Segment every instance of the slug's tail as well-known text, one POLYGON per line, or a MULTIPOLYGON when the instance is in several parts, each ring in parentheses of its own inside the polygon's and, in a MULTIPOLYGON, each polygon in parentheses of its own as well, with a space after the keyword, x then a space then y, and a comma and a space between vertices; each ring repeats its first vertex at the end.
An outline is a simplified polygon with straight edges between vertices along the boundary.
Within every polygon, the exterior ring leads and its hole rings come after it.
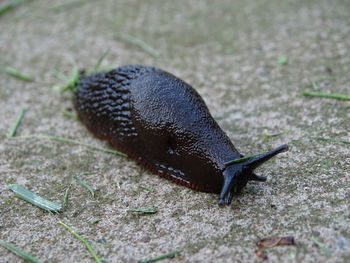
POLYGON ((220 193, 219 206, 230 204, 232 200, 234 194, 239 192, 245 186, 249 180, 265 182, 267 178, 266 177, 257 175, 253 173, 253 170, 267 161, 278 154, 289 150, 288 145, 282 145, 272 150, 255 156, 249 159, 239 163, 235 163, 227 166, 223 173, 224 180, 222 188, 220 193))

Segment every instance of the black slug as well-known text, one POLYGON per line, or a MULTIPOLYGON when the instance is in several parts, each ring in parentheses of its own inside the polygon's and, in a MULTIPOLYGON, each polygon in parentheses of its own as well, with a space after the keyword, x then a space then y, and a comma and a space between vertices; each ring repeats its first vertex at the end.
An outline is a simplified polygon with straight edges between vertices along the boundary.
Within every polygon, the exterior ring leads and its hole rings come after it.
POLYGON ((117 68, 108 72, 95 73, 89 76, 81 76, 76 86, 74 103, 80 119, 90 131, 100 138, 107 140, 115 147, 129 156, 153 172, 191 188, 219 194, 219 205, 230 204, 234 194, 239 192, 246 185, 249 180, 266 181, 266 177, 254 175, 253 170, 267 160, 281 152, 288 150, 288 145, 283 145, 271 151, 256 156, 245 161, 230 165, 224 164, 229 161, 244 157, 235 148, 229 138, 222 130, 210 114, 205 103, 198 93, 188 84, 171 74, 157 68, 138 65, 130 65, 117 68))

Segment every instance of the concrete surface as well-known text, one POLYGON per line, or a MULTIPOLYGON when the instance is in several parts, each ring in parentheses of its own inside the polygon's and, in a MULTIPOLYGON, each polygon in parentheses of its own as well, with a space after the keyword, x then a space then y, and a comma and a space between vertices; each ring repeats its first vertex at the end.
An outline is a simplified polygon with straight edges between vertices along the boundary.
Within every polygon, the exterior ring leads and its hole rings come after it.
MULTIPOLYGON (((297 246, 269 248, 265 250, 269 262, 350 262, 350 212, 349 207, 350 149, 348 144, 321 141, 313 139, 318 137, 350 139, 350 103, 330 99, 308 98, 300 96, 300 92, 312 90, 310 86, 312 79, 321 76, 336 76, 336 81, 319 81, 320 91, 350 94, 350 17, 350 2, 346 0, 325 1, 321 0, 201 1, 137 0, 75 1, 58 1, 33 0, 0 17, 0 62, 36 77, 34 82, 28 83, 0 73, 0 181, 1 189, 12 183, 20 184, 50 200, 60 202, 67 187, 73 184, 68 208, 59 215, 49 214, 19 199, 8 190, 0 193, 0 239, 10 242, 47 262, 93 262, 83 245, 57 222, 63 220, 90 242, 104 262, 131 262, 152 257, 176 249, 183 249, 182 255, 161 262, 262 262, 255 252, 255 242, 263 237, 293 235, 297 246), (109 49, 109 53, 101 66, 117 66, 133 63, 153 65, 173 73, 195 87, 207 103, 213 115, 243 154, 254 154, 288 142, 292 149, 260 167, 258 173, 269 177, 267 183, 250 183, 243 194, 234 199, 230 207, 218 208, 216 195, 197 192, 161 178, 139 167, 131 160, 79 146, 39 139, 7 139, 5 135, 21 108, 28 108, 17 135, 44 134, 68 137, 104 147, 108 145, 92 136, 80 123, 62 115, 62 111, 72 109, 71 94, 60 95, 52 89, 59 81, 51 72, 58 71, 69 74, 75 64, 80 68, 91 68, 101 54, 109 49), (121 34, 128 34, 144 41, 161 53, 160 58, 154 58, 141 49, 122 40, 121 34), (96 198, 91 198, 88 192, 70 179, 72 175, 93 171, 96 173, 81 177, 96 190, 96 198), (139 216, 127 213, 126 208, 158 207, 158 214, 139 216), (264 139, 261 135, 288 131, 280 136, 264 139), (289 62, 284 65, 277 64, 278 56, 287 56, 289 62), (142 184, 154 188, 156 192, 150 193, 141 188, 142 184), (323 244, 322 248, 315 244, 314 239, 323 244), (100 219, 100 223, 92 224, 94 219, 100 219)), ((0 262, 18 262, 19 258, 0 246, 0 262)))

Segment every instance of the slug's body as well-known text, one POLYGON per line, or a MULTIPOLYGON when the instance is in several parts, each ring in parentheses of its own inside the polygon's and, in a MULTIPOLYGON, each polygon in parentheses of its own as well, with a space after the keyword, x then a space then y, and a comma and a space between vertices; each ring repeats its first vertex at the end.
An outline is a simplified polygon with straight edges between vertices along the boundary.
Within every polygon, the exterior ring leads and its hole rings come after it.
POLYGON ((136 160, 152 171, 158 174, 195 189, 220 194, 219 204, 229 204, 234 193, 238 192, 251 180, 263 181, 267 178, 254 175, 253 171, 258 165, 277 154, 287 149, 286 144, 274 150, 243 162, 232 165, 225 165, 226 162, 243 157, 235 148, 229 138, 221 129, 210 114, 206 105, 198 93, 189 85, 172 75, 162 70, 156 68, 137 65, 128 65, 106 72, 100 72, 87 77, 81 77, 76 87, 75 106, 79 117, 89 130, 99 137, 107 140, 118 149, 136 160))

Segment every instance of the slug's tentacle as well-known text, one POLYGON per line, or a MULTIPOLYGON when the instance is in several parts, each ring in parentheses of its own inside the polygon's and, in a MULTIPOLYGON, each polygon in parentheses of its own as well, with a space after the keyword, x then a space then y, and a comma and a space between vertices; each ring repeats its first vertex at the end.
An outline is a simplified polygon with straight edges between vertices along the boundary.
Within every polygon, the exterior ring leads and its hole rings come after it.
POLYGON ((260 154, 245 162, 244 163, 245 166, 248 167, 249 170, 252 171, 262 164, 278 154, 284 152, 288 151, 289 147, 285 144, 286 145, 282 145, 268 152, 261 154, 260 154))
POLYGON ((261 182, 265 182, 267 179, 267 177, 263 176, 256 175, 255 173, 252 173, 249 178, 249 180, 257 181, 261 182))

